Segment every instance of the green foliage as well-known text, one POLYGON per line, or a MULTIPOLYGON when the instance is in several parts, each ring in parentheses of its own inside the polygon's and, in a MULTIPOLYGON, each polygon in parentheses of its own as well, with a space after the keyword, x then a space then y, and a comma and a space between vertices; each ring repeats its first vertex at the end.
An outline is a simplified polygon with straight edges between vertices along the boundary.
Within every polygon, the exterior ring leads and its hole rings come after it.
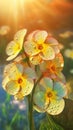
POLYGON ((42 122, 39 130, 64 130, 62 127, 55 123, 51 117, 52 116, 47 115, 47 118, 42 122))
POLYGON ((7 39, 5 38, 0 38, 0 62, 1 64, 5 62, 6 60, 6 50, 5 52, 7 44, 7 39))

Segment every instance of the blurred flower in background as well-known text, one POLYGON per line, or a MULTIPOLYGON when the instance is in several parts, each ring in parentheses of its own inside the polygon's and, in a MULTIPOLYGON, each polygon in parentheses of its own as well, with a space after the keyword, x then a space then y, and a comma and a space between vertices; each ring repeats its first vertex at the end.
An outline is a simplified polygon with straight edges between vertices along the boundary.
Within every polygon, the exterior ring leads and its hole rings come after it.
POLYGON ((6 25, 2 26, 0 28, 0 35, 5 36, 3 35, 7 35, 10 31, 10 27, 6 25))

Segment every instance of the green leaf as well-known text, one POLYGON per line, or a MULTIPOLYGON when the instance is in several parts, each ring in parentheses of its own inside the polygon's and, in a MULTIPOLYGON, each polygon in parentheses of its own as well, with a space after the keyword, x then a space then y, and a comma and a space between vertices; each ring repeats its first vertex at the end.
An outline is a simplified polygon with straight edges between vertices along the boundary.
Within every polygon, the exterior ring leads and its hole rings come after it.
POLYGON ((51 117, 51 116, 48 115, 46 119, 44 119, 46 120, 42 122, 39 130, 64 130, 61 126, 55 123, 51 117), (45 122, 46 122, 46 123, 45 124, 45 122))

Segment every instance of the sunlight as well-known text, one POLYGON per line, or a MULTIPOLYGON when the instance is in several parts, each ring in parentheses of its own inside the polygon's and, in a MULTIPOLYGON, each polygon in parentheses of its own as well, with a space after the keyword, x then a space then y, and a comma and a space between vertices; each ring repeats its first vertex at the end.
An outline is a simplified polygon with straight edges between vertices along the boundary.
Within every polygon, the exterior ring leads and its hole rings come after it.
POLYGON ((50 18, 50 14, 53 18, 54 13, 53 9, 50 8, 51 4, 54 1, 52 0, 53 1, 47 0, 46 1, 45 3, 45 0, 2 0, 2 1, 0 0, 0 13, 2 16, 2 20, 6 22, 6 23, 14 28, 14 30, 18 30, 16 29, 21 28, 25 26, 28 28, 28 25, 30 28, 32 24, 33 26, 35 21, 37 23, 35 24, 42 26, 40 27, 45 27, 47 28, 48 24, 47 26, 46 22, 44 22, 46 16, 45 13, 47 13, 50 18), (29 21, 31 22, 26 22, 29 21))

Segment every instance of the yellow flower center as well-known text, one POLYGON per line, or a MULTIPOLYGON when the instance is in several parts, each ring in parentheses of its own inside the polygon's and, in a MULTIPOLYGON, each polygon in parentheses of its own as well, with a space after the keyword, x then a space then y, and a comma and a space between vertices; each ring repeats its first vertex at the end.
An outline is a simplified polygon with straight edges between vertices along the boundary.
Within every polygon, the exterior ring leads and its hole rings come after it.
POLYGON ((16 52, 20 50, 20 48, 19 44, 16 44, 13 49, 15 53, 16 52))
POLYGON ((45 94, 46 98, 46 102, 48 102, 56 99, 56 92, 51 89, 48 89, 46 92, 46 96, 45 94))

